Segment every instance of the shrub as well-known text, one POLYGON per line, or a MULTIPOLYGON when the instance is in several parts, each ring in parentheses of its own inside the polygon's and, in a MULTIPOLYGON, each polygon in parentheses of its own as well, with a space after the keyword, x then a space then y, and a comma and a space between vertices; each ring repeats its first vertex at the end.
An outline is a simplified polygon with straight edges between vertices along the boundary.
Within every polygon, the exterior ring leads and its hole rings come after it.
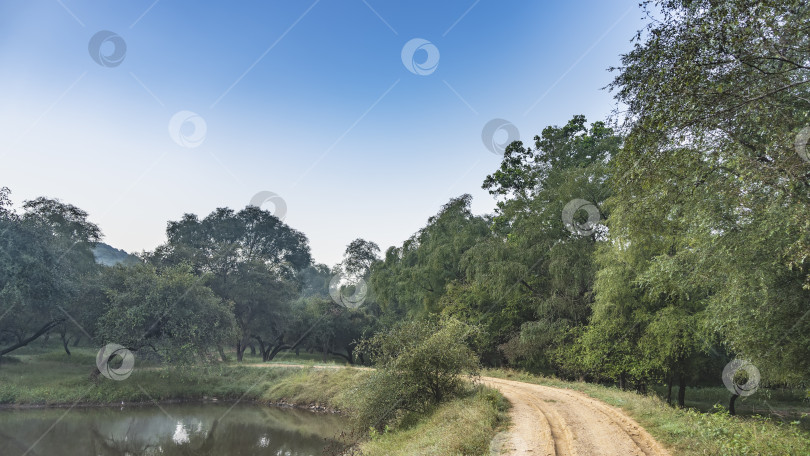
POLYGON ((404 412, 423 413, 443 401, 455 396, 463 390, 465 377, 477 378, 479 369, 478 356, 470 349, 468 343, 479 330, 455 319, 446 319, 438 321, 403 321, 387 332, 378 333, 371 338, 360 342, 358 349, 368 356, 377 368, 358 389, 357 396, 358 401, 356 415, 358 423, 363 429, 373 428, 381 430, 404 412))

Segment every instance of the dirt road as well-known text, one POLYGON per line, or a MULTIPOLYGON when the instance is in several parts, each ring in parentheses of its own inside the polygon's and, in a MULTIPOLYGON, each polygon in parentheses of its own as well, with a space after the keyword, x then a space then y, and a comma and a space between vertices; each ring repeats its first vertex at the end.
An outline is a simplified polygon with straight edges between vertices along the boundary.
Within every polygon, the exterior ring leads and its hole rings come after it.
POLYGON ((580 455, 625 455, 669 456, 668 452, 634 421, 619 410, 575 391, 489 377, 482 377, 483 384, 497 389, 509 400, 513 407, 510 411, 511 425, 509 429, 493 441, 492 455, 510 455, 557 456, 580 455))
MULTIPOLYGON (((490 377, 481 377, 482 383, 498 390, 513 404, 510 412, 511 426, 492 441, 491 455, 513 456, 526 455, 537 456, 588 456, 592 455, 607 456, 670 456, 669 452, 657 442, 637 423, 618 409, 576 391, 490 377)), ((339 365, 311 366, 296 364, 255 364, 256 367, 309 367, 331 369, 344 367, 339 365)))

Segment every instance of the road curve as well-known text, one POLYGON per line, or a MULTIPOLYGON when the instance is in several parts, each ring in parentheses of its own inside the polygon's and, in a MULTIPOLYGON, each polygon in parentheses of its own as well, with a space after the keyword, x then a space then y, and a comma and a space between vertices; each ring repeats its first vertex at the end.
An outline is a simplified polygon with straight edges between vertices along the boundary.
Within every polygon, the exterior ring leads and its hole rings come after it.
POLYGON ((575 391, 483 376, 482 383, 500 391, 512 405, 510 412, 511 424, 508 430, 493 442, 492 455, 520 455, 565 456, 608 455, 669 456, 669 452, 657 442, 637 423, 618 409, 575 391))
MULTIPOLYGON (((510 428, 498 435, 493 441, 491 454, 509 456, 529 455, 534 456, 670 456, 669 452, 649 435, 638 423, 618 409, 576 391, 490 377, 481 377, 481 382, 485 385, 499 390, 512 406, 509 413, 511 421, 510 428)), ((348 367, 336 365, 266 364, 246 364, 255 367, 290 367, 336 369, 348 367)))

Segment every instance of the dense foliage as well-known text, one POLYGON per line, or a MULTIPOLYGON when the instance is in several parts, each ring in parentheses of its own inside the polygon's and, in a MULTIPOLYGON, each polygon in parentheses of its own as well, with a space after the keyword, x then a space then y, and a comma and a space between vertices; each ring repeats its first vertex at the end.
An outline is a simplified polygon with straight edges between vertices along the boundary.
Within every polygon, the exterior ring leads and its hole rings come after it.
POLYGON ((687 385, 718 383, 725 363, 737 356, 758 365, 765 384, 807 386, 810 373, 810 156, 808 150, 810 99, 810 6, 806 1, 726 2, 664 0, 643 4, 652 19, 648 28, 639 32, 634 49, 623 57, 612 87, 624 110, 615 128, 577 116, 562 127, 548 127, 534 138, 534 149, 517 142, 507 147, 501 166, 482 185, 500 200, 493 219, 470 215, 467 196, 452 201, 418 233, 398 248, 389 249, 383 262, 373 268, 372 279, 381 306, 404 315, 447 314, 485 327, 484 362, 508 364, 567 377, 613 382, 645 391, 648 383, 678 383, 680 404, 687 385))
POLYGON ((237 212, 222 207, 201 220, 191 213, 167 225, 168 242, 138 259, 107 266, 93 254, 102 235, 98 227, 87 221, 86 212, 54 199, 40 198, 24 203, 22 215, 12 210, 9 189, 1 189, 0 196, 0 296, 3 306, 0 318, 0 357, 56 332, 60 335, 67 356, 71 345, 82 339, 99 347, 109 343, 118 344, 139 355, 175 365, 212 360, 214 353, 227 360, 227 347, 232 347, 240 361, 248 349, 266 361, 285 351, 316 351, 355 362, 354 345, 376 325, 373 302, 360 309, 343 307, 330 298, 329 285, 332 277, 349 272, 360 278, 367 277, 370 264, 376 261, 377 245, 359 238, 349 245, 344 262, 332 268, 311 262, 307 238, 269 213, 251 205, 237 212))

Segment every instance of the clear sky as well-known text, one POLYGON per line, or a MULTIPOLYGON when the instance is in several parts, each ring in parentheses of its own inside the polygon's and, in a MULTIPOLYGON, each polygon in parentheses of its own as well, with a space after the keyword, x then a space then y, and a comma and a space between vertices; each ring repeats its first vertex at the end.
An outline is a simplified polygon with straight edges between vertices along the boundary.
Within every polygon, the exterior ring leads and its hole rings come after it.
MULTIPOLYGON (((83 208, 102 229, 109 244, 133 252, 152 249, 164 241, 166 223, 190 212, 204 216, 217 207, 243 208, 260 192, 274 192, 286 206, 285 221, 309 237, 315 260, 331 265, 339 261, 347 244, 358 236, 378 243, 382 249, 401 243, 452 197, 470 192, 475 213, 492 213, 495 201, 480 187, 485 176, 497 168, 501 159, 482 142, 482 130, 492 119, 505 119, 510 124, 495 131, 495 144, 515 134, 527 142, 547 124, 562 125, 575 114, 585 114, 589 120, 605 119, 614 105, 610 92, 601 89, 612 79, 606 68, 619 64, 619 55, 631 49, 631 37, 643 25, 637 0, 558 2, 505 0, 449 0, 435 1, 333 0, 206 2, 182 0, 111 2, 68 0, 0 0, 0 186, 10 186, 15 204, 39 196, 55 197, 83 208)), ((261 207, 276 210, 271 201, 261 207)))

